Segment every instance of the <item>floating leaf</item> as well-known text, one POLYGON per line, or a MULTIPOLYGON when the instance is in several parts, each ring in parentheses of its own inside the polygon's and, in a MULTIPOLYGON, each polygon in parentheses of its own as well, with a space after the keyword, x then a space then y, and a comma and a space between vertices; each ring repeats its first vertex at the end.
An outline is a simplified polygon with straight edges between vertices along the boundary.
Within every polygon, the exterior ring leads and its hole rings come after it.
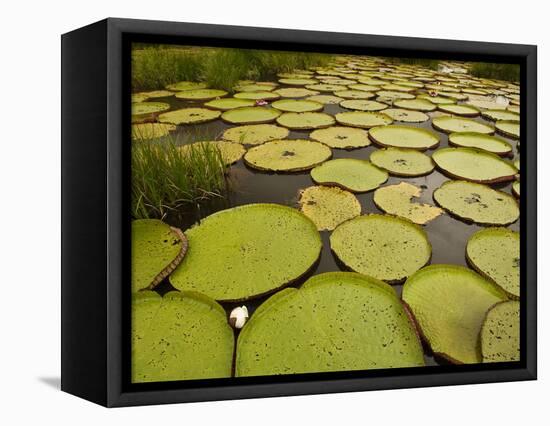
POLYGON ((159 98, 169 97, 174 95, 175 94, 171 91, 165 90, 157 90, 155 91, 143 92, 132 94, 132 99, 137 99, 141 98, 141 102, 146 99, 159 98))
POLYGON ((139 124, 132 124, 132 140, 146 140, 160 138, 168 135, 172 131, 176 130, 176 126, 171 124, 157 123, 143 123, 139 124))
POLYGON ((518 199, 520 196, 520 182, 521 181, 517 180, 513 182, 512 187, 512 192, 518 199))
POLYGON ((506 301, 498 303, 489 310, 483 323, 480 334, 481 354, 483 363, 500 362, 511 362, 520 360, 520 303, 517 301, 506 301))
POLYGON ((196 89, 194 90, 186 90, 175 94, 175 98, 186 100, 209 100, 213 99, 220 98, 227 95, 226 91, 214 89, 196 89))
POLYGON ((333 92, 342 90, 344 88, 340 85, 330 84, 314 84, 306 86, 307 88, 308 89, 320 92, 333 92))
POLYGON ((351 112, 344 112, 335 114, 336 121, 340 124, 353 127, 365 128, 368 129, 372 127, 378 126, 382 126, 386 125, 391 124, 393 120, 388 116, 382 113, 372 112, 355 111, 351 112))
POLYGON ((204 104, 204 106, 210 108, 224 111, 233 109, 241 107, 251 107, 255 105, 254 100, 243 99, 233 98, 224 98, 212 100, 204 104))
POLYGON ((432 120, 432 126, 436 129, 446 133, 463 132, 475 132, 487 134, 493 134, 495 130, 494 128, 486 124, 467 118, 451 116, 443 116, 441 117, 437 117, 432 120))
POLYGON ((202 83, 186 81, 182 81, 177 83, 168 85, 166 87, 168 90, 177 92, 189 90, 196 90, 205 89, 209 86, 205 83, 202 83))
POLYGON ((387 146, 401 148, 406 148, 422 150, 430 149, 436 147, 439 143, 439 139, 438 135, 427 130, 410 126, 396 125, 377 127, 370 130, 369 133, 370 138, 376 143, 382 146, 387 146))
POLYGON ((311 172, 312 179, 318 184, 332 186, 337 186, 355 192, 366 192, 375 189, 387 180, 388 176, 387 172, 378 168, 366 160, 354 159, 335 159, 324 163, 314 168, 311 172))
POLYGON ((387 109, 388 105, 384 103, 376 101, 370 100, 343 100, 340 104, 341 107, 348 109, 360 111, 374 112, 387 109))
POLYGON ((375 94, 371 92, 367 92, 360 90, 339 90, 334 92, 334 95, 346 99, 370 99, 376 96, 375 94))
POLYGON ((252 91, 248 92, 240 92, 235 94, 233 98, 248 100, 267 100, 265 101, 278 99, 281 97, 279 94, 268 91, 252 91))
POLYGON ((328 128, 313 131, 310 135, 310 138, 323 143, 331 148, 350 149, 369 146, 370 142, 367 131, 361 129, 337 126, 333 126, 328 128))
POLYGON ((282 99, 284 100, 279 100, 272 103, 272 107, 277 109, 281 111, 298 113, 309 112, 321 111, 325 107, 321 103, 309 100, 302 100, 286 99, 282 99))
POLYGON ((438 106, 438 110, 455 115, 467 117, 475 117, 480 115, 480 110, 473 106, 462 104, 443 104, 438 106))
POLYGON ((390 109, 385 109, 383 113, 387 115, 395 121, 418 123, 427 121, 430 117, 426 114, 422 112, 404 109, 396 108, 388 108, 390 109))
POLYGON ((221 119, 231 124, 263 124, 273 122, 281 114, 278 110, 270 108, 260 107, 245 107, 241 108, 238 108, 226 111, 221 115, 221 119))
POLYGON ((236 90, 234 91, 243 92, 253 92, 272 91, 277 87, 276 83, 269 84, 263 83, 251 83, 253 84, 248 84, 240 85, 234 88, 236 90))
POLYGON ((279 80, 279 83, 287 85, 297 86, 301 86, 312 85, 317 83, 317 80, 309 78, 284 78, 279 80))
POLYGON ((375 93, 380 97, 378 98, 391 100, 404 99, 415 99, 415 96, 409 93, 395 91, 381 90, 375 93))
POLYGON ((427 100, 432 103, 437 105, 444 104, 452 104, 456 103, 456 100, 447 97, 437 96, 423 95, 421 95, 416 98, 418 99, 423 99, 427 100))
POLYGON ((307 100, 318 102, 325 105, 335 104, 339 104, 343 99, 339 97, 331 95, 315 95, 307 98, 307 100))
POLYGON ((370 161, 376 166, 386 170, 392 175, 409 177, 412 176, 420 176, 428 174, 432 172, 435 166, 433 162, 429 156, 413 149, 389 148, 373 151, 370 156, 370 161))
POLYGON ((283 88, 281 89, 275 90, 275 93, 285 98, 299 98, 309 96, 317 95, 320 93, 315 90, 310 90, 306 88, 283 88))
POLYGON ((435 104, 428 100, 424 99, 420 99, 400 99, 396 100, 393 104, 394 107, 411 110, 422 111, 427 112, 434 111, 437 107, 435 104))
POLYGON ((507 142, 497 137, 481 133, 471 132, 459 132, 449 134, 449 143, 454 146, 476 148, 501 155, 505 155, 511 152, 512 146, 507 142))
POLYGON ((277 123, 282 126, 292 129, 299 130, 314 129, 325 128, 334 124, 335 122, 334 118, 330 115, 325 113, 311 112, 305 112, 303 113, 283 113, 277 119, 277 123))
POLYGON ((505 136, 509 137, 513 139, 520 139, 520 123, 516 121, 497 121, 495 125, 497 132, 505 136))
POLYGON ((510 111, 496 110, 487 110, 482 113, 483 117, 490 120, 495 121, 507 120, 508 121, 520 121, 520 114, 515 112, 510 111))
POLYGON ((268 124, 261 124, 257 125, 244 125, 227 129, 223 134, 223 139, 234 142, 252 145, 258 145, 268 141, 287 138, 290 133, 288 129, 274 125, 268 124))
POLYGON ((215 120, 222 114, 218 111, 211 110, 204 108, 185 108, 161 114, 158 118, 161 123, 169 123, 177 125, 186 124, 196 124, 203 123, 215 120))
POLYGON ((132 123, 142 122, 143 121, 153 119, 155 115, 163 111, 170 109, 170 105, 166 103, 160 102, 140 102, 136 103, 132 103, 131 109, 132 119, 132 123))

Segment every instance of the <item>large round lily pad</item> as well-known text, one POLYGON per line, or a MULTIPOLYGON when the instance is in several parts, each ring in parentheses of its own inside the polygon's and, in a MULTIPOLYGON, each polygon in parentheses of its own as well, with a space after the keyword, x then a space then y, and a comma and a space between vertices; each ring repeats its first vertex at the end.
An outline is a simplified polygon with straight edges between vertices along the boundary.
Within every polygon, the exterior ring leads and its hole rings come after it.
POLYGON ((466 252, 467 258, 469 262, 478 272, 494 281, 498 285, 510 296, 514 298, 519 298, 520 290, 520 240, 519 233, 505 228, 488 228, 477 232, 471 236, 467 243, 466 252))
POLYGON ((187 249, 187 240, 179 230, 171 227, 162 221, 153 219, 141 219, 132 221, 131 258, 131 277, 132 291, 138 291, 147 288, 153 288, 172 272, 185 256, 187 249))
POLYGON ((312 85, 317 83, 317 80, 309 78, 283 78, 279 80, 279 83, 287 85, 296 86, 301 86, 312 85))
POLYGON ((444 104, 452 104, 456 103, 456 100, 454 99, 449 98, 440 96, 432 96, 425 94, 427 95, 420 95, 416 98, 419 99, 423 99, 427 100, 432 103, 437 105, 444 104))
POLYGON ((367 131, 362 129, 338 126, 333 126, 328 128, 313 131, 310 135, 311 139, 321 142, 332 148, 349 149, 365 147, 371 144, 367 131))
POLYGON ((148 291, 134 294, 132 302, 132 340, 131 375, 133 383, 154 382, 231 377, 234 346, 234 334, 227 321, 224 309, 213 300, 203 295, 193 292, 169 292, 161 298, 157 293, 148 291))
POLYGON ((487 110, 482 113, 483 117, 490 120, 495 121, 507 120, 510 121, 520 121, 520 114, 515 112, 510 111, 496 110, 487 110))
POLYGON ((194 82, 188 81, 182 81, 174 84, 170 84, 166 86, 166 89, 177 92, 191 90, 198 90, 205 89, 209 86, 205 83, 194 82))
POLYGON ((340 104, 341 107, 352 110, 372 112, 380 111, 388 108, 387 104, 381 102, 370 100, 350 99, 352 100, 343 100, 340 104))
POLYGON ((320 236, 313 222, 296 209, 276 204, 251 204, 220 211, 209 216, 193 227, 186 231, 190 249, 182 262, 170 277, 170 281, 175 288, 182 290, 196 290, 217 300, 228 301, 239 301, 269 293, 297 279, 306 273, 319 257, 322 245, 320 236))
POLYGON ((431 246, 426 233, 421 227, 407 220, 387 215, 369 214, 346 221, 337 227, 330 236, 330 242, 331 248, 341 262, 354 271, 392 283, 399 283, 428 263, 431 256, 431 246))
POLYGON ((400 99, 411 99, 409 100, 415 99, 415 95, 408 93, 396 91, 382 90, 379 91, 375 93, 377 94, 379 99, 395 100, 400 99))
POLYGON ((434 148, 439 144, 439 139, 438 135, 427 130, 415 127, 402 125, 390 125, 373 128, 369 132, 370 138, 376 143, 382 146, 423 150, 434 148))
POLYGON ((143 123, 139 124, 132 124, 132 139, 137 140, 146 140, 160 138, 168 135, 172 131, 176 130, 176 126, 172 124, 158 123, 143 123))
POLYGON ((241 108, 238 108, 226 111, 221 115, 221 119, 231 124, 264 124, 273 122, 281 113, 276 109, 261 107, 245 107, 241 108))
POLYGON ((354 159, 335 159, 324 163, 314 168, 311 172, 312 179, 317 183, 322 185, 337 186, 355 192, 366 192, 375 189, 388 179, 388 173, 384 170, 378 168, 366 160, 354 159))
POLYGON ((281 97, 279 94, 268 91, 263 90, 261 91, 239 92, 234 95, 234 98, 248 100, 265 100, 265 101, 278 99, 281 97))
POLYGON ((220 111, 216 111, 204 108, 186 108, 172 111, 159 115, 158 120, 162 123, 169 123, 177 125, 188 124, 196 124, 203 123, 215 120, 221 115, 220 111))
POLYGON ((416 150, 411 149, 393 148, 386 148, 373 151, 370 156, 370 161, 375 165, 386 170, 392 175, 409 177, 426 175, 432 172, 435 167, 434 163, 429 156, 416 150))
POLYGON ((259 376, 281 374, 424 366, 422 348, 410 321, 396 294, 391 287, 373 278, 349 272, 331 272, 313 276, 299 289, 286 289, 273 296, 261 305, 240 333, 237 346, 235 376, 259 376))
POLYGON ((462 104, 443 104, 438 106, 438 110, 455 115, 467 117, 475 117, 480 115, 480 110, 473 106, 462 104))
POLYGON ((449 144, 462 147, 477 148, 500 155, 505 155, 511 152, 512 147, 509 143, 502 139, 497 137, 481 133, 471 132, 459 132, 449 134, 449 144))
POLYGON ((308 84, 307 89, 313 90, 321 92, 331 92, 340 91, 343 89, 342 85, 337 85, 328 83, 324 84, 322 83, 320 84, 315 84, 309 85, 308 84))
POLYGON ((153 91, 136 93, 132 94, 132 99, 137 99, 141 98, 141 102, 146 99, 170 97, 174 95, 174 92, 166 90, 155 90, 153 91))
POLYGON ((432 158, 438 168, 447 174, 453 177, 480 183, 493 183, 513 180, 518 171, 512 163, 502 159, 495 154, 482 150, 474 148, 442 148, 433 153, 432 158))
POLYGON ((335 116, 336 120, 339 124, 353 127, 364 128, 368 129, 377 126, 382 126, 391 124, 393 120, 388 116, 382 113, 374 112, 352 111, 354 112, 347 112, 337 113, 335 116))
POLYGON ((392 106, 399 108, 427 112, 434 111, 437 107, 435 104, 428 100, 424 99, 420 99, 399 99, 394 102, 392 106))
POLYGON ((520 303, 517 301, 506 301, 498 303, 489 310, 483 323, 480 334, 481 355, 483 363, 500 362, 511 362, 520 360, 520 303))
POLYGON ((404 218, 418 224, 423 225, 434 219, 443 213, 442 209, 428 204, 413 202, 412 199, 420 196, 421 192, 420 188, 405 182, 400 182, 399 184, 386 186, 377 189, 374 193, 373 200, 377 207, 386 213, 404 218))
POLYGON ((382 112, 387 115, 395 121, 407 122, 414 123, 418 123, 427 121, 430 117, 426 114, 422 112, 418 111, 404 109, 398 108, 388 108, 382 112))
POLYGON ((321 111, 325 107, 321 103, 309 100, 282 99, 284 100, 279 100, 272 103, 272 107, 285 112, 293 112, 297 113, 310 112, 321 111))
POLYGON ((265 83, 255 83, 243 84, 238 86, 234 88, 235 91, 242 92, 251 92, 270 91, 274 90, 277 86, 277 84, 276 83, 272 83, 268 84, 264 82, 265 83))
POLYGON ((332 154, 330 148, 321 143, 308 140, 286 140, 274 140, 252 148, 245 155, 244 160, 247 165, 253 168, 264 171, 293 172, 308 170, 322 163, 330 158, 332 154))
POLYGON ((243 99, 233 98, 224 98, 212 100, 204 104, 204 106, 210 108, 224 111, 233 109, 241 107, 251 107, 255 105, 254 100, 243 99))
POLYGON ((520 123, 517 121, 504 121, 497 121, 495 125, 496 131, 501 134, 505 136, 509 137, 513 139, 520 139, 520 123))
POLYGON ((495 190, 486 185, 464 181, 448 181, 435 190, 433 196, 435 201, 443 208, 452 214, 462 219, 480 224, 495 225, 507 225, 516 221, 519 217, 519 207, 514 197, 501 191, 495 190))
POLYGON ((437 117, 432 120, 432 126, 436 129, 446 133, 463 132, 475 132, 487 134, 493 134, 495 130, 492 126, 467 118, 451 116, 440 116, 442 117, 437 117))
POLYGON ((166 103, 160 102, 139 102, 135 103, 132 103, 131 109, 132 119, 132 123, 140 122, 146 120, 152 119, 157 114, 163 111, 170 109, 170 105, 166 103))
POLYGON ((223 134, 223 139, 233 142, 252 145, 258 145, 268 141, 287 138, 290 133, 288 129, 270 124, 261 124, 257 125, 248 125, 233 127, 226 130, 223 134))
POLYGON ((520 182, 521 181, 517 180, 513 182, 512 187, 512 192, 518 199, 520 196, 520 182))
POLYGON ((359 99, 363 100, 374 98, 376 95, 373 93, 360 90, 340 90, 334 92, 334 95, 345 99, 359 99))
POLYGON ((335 123, 334 117, 326 113, 312 112, 308 112, 298 113, 290 112, 281 114, 277 119, 278 124, 287 128, 296 130, 317 129, 329 127, 335 123))
POLYGON ((349 192, 336 187, 322 186, 312 186, 301 191, 299 203, 300 205, 300 210, 314 222, 319 230, 332 230, 341 223, 361 214, 361 206, 356 196, 349 192))
POLYGON ((282 97, 287 98, 299 98, 303 97, 317 95, 321 92, 314 90, 310 90, 306 88, 282 88, 274 91, 274 92, 282 97))
POLYGON ((486 312, 493 304, 506 300, 506 294, 495 285, 470 269, 461 266, 437 264, 426 267, 409 277, 404 285, 402 297, 409 307, 419 326, 422 334, 434 353, 454 363, 481 363, 481 356, 479 346, 479 335, 486 312))
POLYGON ((181 152, 186 153, 200 145, 201 146, 209 146, 215 148, 219 150, 223 161, 226 165, 230 165, 237 162, 242 158, 246 151, 242 144, 234 142, 224 141, 201 141, 190 144, 180 146, 179 148, 181 152))
POLYGON ((211 89, 197 89, 195 90, 187 90, 176 93, 175 97, 179 99, 188 100, 197 100, 195 101, 204 100, 209 100, 223 97, 227 95, 227 92, 223 90, 211 89))
POLYGON ((343 98, 331 95, 314 95, 307 98, 306 97, 307 100, 316 102, 320 103, 324 105, 338 104, 343 101, 343 98))

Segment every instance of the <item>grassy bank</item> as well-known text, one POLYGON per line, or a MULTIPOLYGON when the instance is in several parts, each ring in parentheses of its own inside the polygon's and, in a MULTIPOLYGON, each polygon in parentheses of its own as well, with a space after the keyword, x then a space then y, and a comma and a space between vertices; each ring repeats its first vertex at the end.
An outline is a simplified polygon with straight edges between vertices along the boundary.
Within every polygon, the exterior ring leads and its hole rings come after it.
POLYGON ((477 63, 473 63, 470 69, 471 75, 482 78, 486 78, 514 82, 519 82, 520 78, 520 67, 516 64, 505 64, 483 63, 479 62, 477 63))
POLYGON ((434 70, 437 70, 439 65, 439 61, 434 59, 416 58, 392 58, 392 62, 399 64, 414 65, 422 66, 423 67, 434 70))

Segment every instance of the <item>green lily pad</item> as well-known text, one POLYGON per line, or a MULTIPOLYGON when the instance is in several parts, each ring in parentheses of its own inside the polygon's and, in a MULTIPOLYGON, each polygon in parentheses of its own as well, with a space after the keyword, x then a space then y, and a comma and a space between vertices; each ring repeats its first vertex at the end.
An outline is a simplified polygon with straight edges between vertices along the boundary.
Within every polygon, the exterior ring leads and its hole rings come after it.
POLYGON ((340 91, 344 88, 340 85, 338 85, 327 83, 325 84, 323 83, 319 84, 314 84, 306 86, 307 89, 316 91, 321 92, 331 92, 340 91))
POLYGON ((213 109, 225 111, 241 107, 251 107, 255 105, 254 100, 243 99, 235 98, 224 98, 212 100, 204 104, 205 107, 213 109))
POLYGON ((520 303, 517 301, 506 301, 498 303, 489 310, 483 323, 480 334, 481 355, 483 363, 520 361, 520 303))
POLYGON ((131 374, 133 383, 154 382, 231 377, 234 346, 234 333, 228 323, 223 308, 208 297, 192 292, 170 292, 161 297, 156 293, 147 291, 134 294, 132 302, 132 339, 131 374))
POLYGON ((366 192, 375 189, 388 180, 388 174, 384 169, 383 171, 366 160, 354 159, 334 159, 326 162, 314 168, 311 172, 312 179, 318 184, 332 186, 337 186, 355 192, 366 192))
POLYGON ((146 140, 160 138, 168 135, 172 131, 176 130, 176 126, 171 124, 157 123, 143 123, 139 124, 132 124, 132 140, 146 140))
POLYGON ((433 153, 432 158, 438 168, 452 177, 480 183, 493 183, 509 181, 514 179, 518 171, 512 163, 501 158, 497 155, 486 151, 474 148, 442 148, 433 153))
POLYGON ((177 125, 188 124, 198 124, 213 121, 220 117, 221 113, 220 111, 216 111, 204 108, 186 108, 172 111, 159 115, 158 120, 162 123, 168 123, 177 125))
POLYGON ((287 98, 299 98, 316 95, 320 94, 320 92, 315 90, 311 90, 306 88, 282 88, 275 90, 275 93, 282 97, 287 98))
POLYGON ((452 104, 456 103, 456 100, 454 99, 449 98, 440 96, 420 95, 416 98, 419 99, 423 99, 427 100, 432 103, 437 105, 444 104, 452 104))
POLYGON ((469 95, 462 93, 456 93, 448 91, 449 88, 446 88, 447 91, 442 91, 438 92, 438 95, 456 100, 457 101, 464 101, 468 99, 469 99, 469 95))
POLYGON ((223 141, 201 141, 190 144, 180 146, 179 149, 184 153, 189 150, 193 149, 199 145, 205 146, 206 145, 219 149, 223 161, 226 165, 230 165, 237 162, 242 158, 246 151, 242 144, 233 142, 223 141))
POLYGON ((276 204, 250 204, 216 212, 204 219, 197 225, 186 231, 190 249, 182 262, 170 277, 171 285, 180 290, 195 290, 220 301, 240 301, 267 294, 299 278, 309 270, 319 257, 322 245, 321 239, 314 223, 296 209, 276 204))
POLYGON ((281 114, 277 119, 278 124, 287 128, 296 130, 317 129, 329 127, 335 123, 334 117, 326 113, 312 112, 306 112, 300 113, 290 112, 281 114))
POLYGON ((141 103, 145 101, 150 98, 144 93, 133 93, 131 96, 131 102, 134 103, 141 103))
POLYGON ((252 168, 264 171, 289 172, 294 172, 308 170, 329 159, 332 155, 330 148, 321 143, 308 140, 286 140, 274 140, 252 148, 247 152, 244 158, 245 163, 252 168))
POLYGON ((404 86, 397 84, 388 84, 381 86, 381 88, 388 91, 407 92, 412 92, 416 89, 415 88, 404 86))
POLYGON ((345 99, 370 99, 376 96, 375 94, 371 92, 367 92, 359 90, 340 90, 334 92, 334 95, 345 99))
POLYGON ((338 104, 343 101, 343 98, 338 97, 333 95, 316 95, 306 98, 306 100, 317 102, 325 105, 338 104))
POLYGON ((345 100, 340 102, 340 106, 347 109, 359 111, 368 111, 372 112, 379 111, 389 108, 387 104, 381 102, 370 100, 345 100))
POLYGON ((244 125, 227 129, 223 134, 223 139, 228 141, 251 145, 258 145, 273 140, 283 139, 289 136, 290 131, 285 128, 270 124, 261 124, 257 125, 244 125))
POLYGON ((137 99, 141 97, 143 100, 138 102, 141 102, 146 99, 159 98, 169 97, 174 95, 174 92, 166 90, 154 90, 156 91, 143 92, 132 94, 132 99, 136 98, 137 99))
POLYGON ((475 107, 482 110, 506 110, 506 104, 500 104, 490 98, 483 98, 481 99, 469 99, 467 104, 475 107))
POLYGON ((279 94, 268 91, 252 91, 248 92, 243 92, 235 93, 234 98, 246 100, 273 100, 280 99, 281 96, 279 94))
POLYGON ((516 221, 519 217, 519 208, 515 198, 501 191, 495 190, 486 185, 464 181, 447 181, 434 191, 433 197, 437 204, 452 214, 464 220, 487 225, 507 225, 516 221))
POLYGON ((370 138, 376 143, 382 146, 413 149, 424 150, 433 148, 440 144, 438 135, 427 130, 411 126, 397 125, 390 125, 388 126, 377 127, 370 130, 369 133, 370 138))
POLYGON ((386 170, 392 175, 409 177, 426 175, 432 172, 435 167, 434 163, 429 156, 416 150, 410 149, 390 148, 373 151, 370 156, 370 161, 376 166, 386 170))
POLYGON ((497 121, 495 125, 496 131, 501 134, 505 136, 509 137, 513 139, 520 139, 520 123, 517 121, 497 121))
POLYGON ((404 109, 398 108, 388 108, 382 112, 387 115, 395 121, 407 122, 414 123, 418 123, 427 121, 430 117, 426 114, 422 112, 418 111, 404 109))
POLYGON ((438 110, 455 115, 467 117, 475 117, 480 115, 480 110, 473 106, 468 105, 464 104, 443 104, 438 106, 438 110))
POLYGON ((314 79, 308 78, 283 78, 279 80, 279 83, 287 85, 296 86, 303 86, 316 84, 318 81, 314 79))
POLYGON ((374 92, 379 90, 379 87, 377 86, 370 85, 358 83, 353 83, 355 84, 350 84, 346 87, 351 90, 357 90, 367 92, 374 92))
POLYGON ((235 376, 258 376, 301 373, 424 366, 424 362, 421 344, 410 321, 396 294, 391 287, 373 278, 349 272, 329 272, 312 277, 299 289, 287 289, 274 295, 259 307, 239 334, 236 355, 235 376))
POLYGON ((160 220, 148 219, 132 220, 131 277, 132 291, 135 292, 147 288, 153 288, 172 272, 185 256, 187 249, 187 240, 179 229, 171 227, 160 220))
POLYGON ((495 110, 487 110, 482 113, 483 118, 494 121, 499 121, 503 120, 512 121, 520 121, 520 114, 511 111, 495 110))
POLYGON ((415 99, 415 95, 408 93, 395 91, 381 90, 377 92, 376 93, 379 98, 391 100, 407 99, 411 99, 409 100, 415 99))
POLYGON ((443 213, 443 210, 428 204, 412 202, 412 199, 420 196, 421 192, 420 188, 405 182, 400 182, 399 184, 382 187, 377 189, 374 193, 373 201, 379 209, 389 214, 407 219, 419 225, 423 225, 434 219, 443 213))
MULTIPOLYGON (((506 107, 506 110, 519 114, 520 114, 520 107, 517 105, 510 105, 506 107)), ((519 121, 519 116, 518 119, 519 121)))
POLYGON ((399 283, 428 263, 431 256, 431 246, 425 231, 419 226, 407 220, 388 215, 368 214, 346 221, 337 227, 330 236, 330 242, 331 248, 341 262, 354 271, 392 283, 399 283))
POLYGON ((438 107, 435 104, 428 100, 424 99, 420 99, 400 99, 396 100, 393 104, 394 107, 411 110, 428 112, 433 111, 438 107))
POLYGON ((446 133, 463 132, 474 132, 488 134, 493 134, 495 130, 492 126, 467 118, 451 116, 440 116, 442 117, 437 117, 432 120, 432 126, 436 129, 446 133))
POLYGON ((167 85, 166 88, 168 90, 177 92, 189 90, 198 90, 205 89, 209 86, 205 83, 202 83, 186 81, 182 81, 177 83, 167 85))
POLYGON ((150 119, 154 119, 155 115, 163 111, 170 109, 170 105, 166 103, 160 102, 140 102, 136 103, 132 103, 131 109, 132 119, 133 123, 139 122, 150 119))
POLYGON ((175 94, 175 98, 186 100, 209 100, 213 99, 220 98, 227 95, 226 91, 214 89, 197 89, 195 90, 186 90, 175 94))
POLYGON ((349 149, 365 147, 371 144, 370 140, 368 136, 368 131, 362 129, 338 126, 334 126, 327 128, 313 131, 310 135, 311 139, 318 141, 332 148, 349 149))
POLYGON ((279 100, 272 103, 272 107, 285 112, 294 112, 296 113, 322 111, 324 107, 321 103, 313 101, 307 100, 283 99, 284 100, 279 100))
POLYGON ((409 307, 417 322, 422 334, 434 353, 454 363, 481 363, 481 356, 479 346, 479 335, 486 312, 493 304, 506 300, 506 295, 495 285, 470 269, 461 266, 440 264, 427 266, 408 278, 404 285, 402 297, 409 307))
POLYGON ((517 180, 513 182, 512 187, 512 193, 518 198, 520 198, 520 182, 521 181, 517 180))
POLYGON ((505 228, 488 228, 477 232, 470 237, 467 244, 466 251, 467 259, 474 269, 484 276, 492 280, 498 285, 511 297, 516 299, 519 298, 520 288, 520 272, 519 268, 520 250, 520 240, 519 233, 505 228))
POLYGON ((276 109, 261 107, 245 107, 241 108, 238 108, 226 111, 221 115, 221 119, 231 124, 264 124, 273 122, 281 113, 276 109))
POLYGON ((457 133, 453 133, 449 135, 449 144, 461 147, 481 149, 490 152, 500 155, 506 155, 512 151, 512 146, 507 142, 497 137, 481 133, 471 132, 459 132, 457 133))
POLYGON ((270 91, 274 90, 277 86, 275 83, 271 84, 261 83, 250 83, 252 84, 248 84, 240 85, 234 88, 236 92, 255 92, 270 91))
POLYGON ((336 187, 322 186, 312 186, 301 191, 299 200, 300 210, 316 224, 318 230, 332 230, 338 225, 343 222, 361 214, 361 206, 355 195, 349 192, 336 187))
POLYGON ((393 120, 388 116, 382 113, 372 112, 354 111, 352 112, 347 112, 337 113, 335 116, 336 121, 340 124, 353 127, 365 128, 368 129, 372 127, 379 126, 384 126, 392 123, 393 120))

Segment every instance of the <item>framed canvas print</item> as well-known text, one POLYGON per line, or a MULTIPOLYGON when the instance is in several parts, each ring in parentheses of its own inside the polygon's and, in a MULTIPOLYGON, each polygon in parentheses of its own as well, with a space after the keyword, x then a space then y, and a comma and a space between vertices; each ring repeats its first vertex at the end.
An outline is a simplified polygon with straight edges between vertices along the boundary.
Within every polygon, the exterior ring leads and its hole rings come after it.
POLYGON ((115 19, 107 19, 62 36, 62 390, 107 406, 119 406, 536 379, 536 46, 115 19))

